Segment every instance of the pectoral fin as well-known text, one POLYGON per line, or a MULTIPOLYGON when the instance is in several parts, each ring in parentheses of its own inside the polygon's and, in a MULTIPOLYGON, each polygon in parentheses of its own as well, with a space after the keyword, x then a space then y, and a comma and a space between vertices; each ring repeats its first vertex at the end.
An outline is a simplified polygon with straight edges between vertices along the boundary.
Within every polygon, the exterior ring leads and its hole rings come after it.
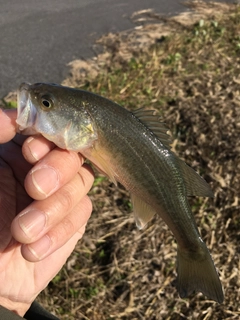
POLYGON ((138 197, 135 195, 131 195, 131 199, 132 201, 134 214, 135 220, 137 226, 140 230, 143 229, 146 224, 152 219, 155 214, 155 210, 150 206, 144 202, 138 197))
POLYGON ((91 161, 97 168, 99 171, 108 176, 109 179, 116 185, 117 185, 117 175, 113 169, 110 164, 110 160, 108 159, 106 159, 94 148, 90 149, 88 149, 81 153, 85 156, 85 157, 91 161))

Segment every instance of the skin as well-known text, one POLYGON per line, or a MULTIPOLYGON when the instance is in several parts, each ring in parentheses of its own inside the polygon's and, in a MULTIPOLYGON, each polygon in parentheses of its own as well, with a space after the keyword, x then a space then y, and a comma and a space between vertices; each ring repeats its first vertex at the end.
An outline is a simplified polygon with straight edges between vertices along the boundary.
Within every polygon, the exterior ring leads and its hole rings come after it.
POLYGON ((0 192, 0 284, 0 305, 22 316, 26 313, 36 296, 42 291, 61 268, 83 234, 92 209, 91 201, 86 194, 91 187, 94 178, 91 168, 85 164, 82 156, 73 152, 65 151, 58 148, 52 143, 41 137, 24 137, 16 135, 16 110, 2 111, 0 108, 0 173, 1 177, 0 192))

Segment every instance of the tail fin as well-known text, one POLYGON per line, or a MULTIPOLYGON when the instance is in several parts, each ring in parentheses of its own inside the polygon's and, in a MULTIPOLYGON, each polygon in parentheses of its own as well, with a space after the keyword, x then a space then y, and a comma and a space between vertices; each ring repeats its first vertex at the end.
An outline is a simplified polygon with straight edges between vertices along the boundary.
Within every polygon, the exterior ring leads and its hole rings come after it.
POLYGON ((219 303, 222 303, 224 299, 224 296, 221 284, 216 270, 210 254, 205 244, 203 242, 200 254, 194 253, 187 253, 179 247, 178 250, 178 268, 177 289, 181 298, 184 298, 194 292, 201 292, 209 298, 219 303))

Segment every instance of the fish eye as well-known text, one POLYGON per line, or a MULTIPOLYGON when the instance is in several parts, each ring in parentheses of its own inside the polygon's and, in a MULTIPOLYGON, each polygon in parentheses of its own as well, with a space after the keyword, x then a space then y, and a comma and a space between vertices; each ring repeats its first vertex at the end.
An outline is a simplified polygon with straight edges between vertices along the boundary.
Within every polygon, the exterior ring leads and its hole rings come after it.
POLYGON ((41 98, 41 105, 42 109, 46 111, 52 108, 53 106, 53 99, 48 95, 43 95, 41 98))

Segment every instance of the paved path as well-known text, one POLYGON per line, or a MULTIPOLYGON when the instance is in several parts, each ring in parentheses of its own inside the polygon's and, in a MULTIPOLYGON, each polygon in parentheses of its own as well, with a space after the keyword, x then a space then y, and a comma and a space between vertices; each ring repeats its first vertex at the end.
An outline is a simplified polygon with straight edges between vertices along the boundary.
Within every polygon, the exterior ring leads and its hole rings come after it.
POLYGON ((0 99, 11 90, 16 89, 21 82, 25 81, 30 82, 54 82, 59 83, 64 79, 67 73, 67 63, 78 58, 88 58, 94 55, 92 48, 94 41, 102 35, 109 32, 115 32, 128 29, 134 26, 130 19, 133 12, 144 9, 153 8, 156 12, 164 14, 173 14, 186 10, 178 0, 81 0, 43 0, 39 1, 33 0, 0 0, 0 99))

